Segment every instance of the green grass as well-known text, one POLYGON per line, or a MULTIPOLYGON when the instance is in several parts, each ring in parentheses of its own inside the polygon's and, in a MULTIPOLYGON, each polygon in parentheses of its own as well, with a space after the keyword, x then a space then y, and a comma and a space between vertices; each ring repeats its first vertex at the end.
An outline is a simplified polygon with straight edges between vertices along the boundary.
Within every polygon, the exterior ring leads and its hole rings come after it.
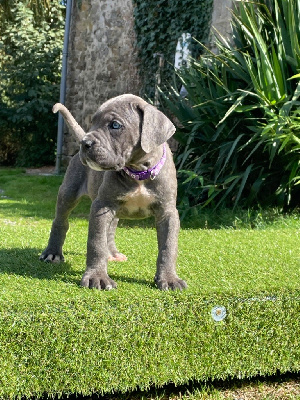
POLYGON ((153 283, 157 250, 156 233, 151 220, 147 222, 122 222, 117 232, 118 249, 129 257, 126 263, 110 263, 109 274, 118 282, 118 290, 102 292, 80 288, 79 283, 84 270, 88 221, 89 201, 85 199, 72 215, 64 251, 66 262, 58 265, 46 264, 38 260, 38 256, 46 245, 54 212, 57 189, 63 177, 53 176, 28 176, 21 170, 0 169, 0 176, 0 226, 0 353, 6 357, 0 357, 0 398, 7 398, 80 393, 87 395, 94 393, 126 392, 139 388, 145 390, 153 385, 160 387, 170 382, 180 385, 192 380, 203 381, 233 377, 240 378, 300 370, 300 305, 299 214, 283 215, 276 210, 231 213, 228 209, 217 215, 208 212, 196 221, 182 224, 179 240, 178 274, 189 283, 188 291, 181 292, 160 292, 153 283), (211 309, 218 304, 226 307, 227 317, 221 322, 215 322, 211 316, 211 309))

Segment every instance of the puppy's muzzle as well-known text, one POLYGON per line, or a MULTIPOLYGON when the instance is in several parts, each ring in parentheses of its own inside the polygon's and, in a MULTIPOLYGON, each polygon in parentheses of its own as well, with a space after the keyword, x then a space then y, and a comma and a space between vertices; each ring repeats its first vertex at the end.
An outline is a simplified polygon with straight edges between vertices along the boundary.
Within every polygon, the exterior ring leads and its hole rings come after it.
POLYGON ((112 170, 121 170, 124 166, 124 161, 122 157, 118 155, 113 152, 110 146, 105 146, 105 143, 94 138, 90 135, 86 135, 81 141, 80 153, 80 157, 82 164, 86 165, 95 170, 101 171, 112 170))

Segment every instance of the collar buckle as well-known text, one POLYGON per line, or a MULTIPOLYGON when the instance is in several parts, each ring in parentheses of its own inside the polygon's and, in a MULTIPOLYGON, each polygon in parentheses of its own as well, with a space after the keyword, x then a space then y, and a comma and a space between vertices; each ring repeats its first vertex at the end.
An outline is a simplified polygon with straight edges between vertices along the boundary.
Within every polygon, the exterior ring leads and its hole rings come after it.
POLYGON ((156 177, 155 171, 153 169, 150 174, 150 180, 154 180, 156 177))

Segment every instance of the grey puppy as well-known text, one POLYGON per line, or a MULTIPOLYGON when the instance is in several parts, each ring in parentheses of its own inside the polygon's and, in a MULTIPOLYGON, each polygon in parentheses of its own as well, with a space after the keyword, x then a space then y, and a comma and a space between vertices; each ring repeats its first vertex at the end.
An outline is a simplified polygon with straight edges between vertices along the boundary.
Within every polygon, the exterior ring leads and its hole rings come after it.
POLYGON ((68 228, 68 216, 83 195, 88 195, 92 200, 89 224, 86 269, 80 284, 85 287, 109 290, 116 287, 116 282, 109 277, 107 271, 108 260, 126 260, 126 256, 118 252, 114 241, 115 232, 119 218, 132 219, 154 216, 156 223, 158 243, 157 271, 155 277, 155 281, 159 289, 184 289, 188 284, 177 276, 176 269, 179 225, 179 219, 176 207, 177 185, 176 172, 171 151, 165 142, 175 133, 175 127, 165 115, 139 97, 129 94, 110 99, 99 108, 93 117, 90 131, 86 134, 65 107, 58 103, 53 108, 54 112, 60 111, 77 139, 81 144, 79 153, 72 158, 58 194, 55 218, 53 222, 48 245, 39 259, 49 262, 64 261, 62 249, 68 228))

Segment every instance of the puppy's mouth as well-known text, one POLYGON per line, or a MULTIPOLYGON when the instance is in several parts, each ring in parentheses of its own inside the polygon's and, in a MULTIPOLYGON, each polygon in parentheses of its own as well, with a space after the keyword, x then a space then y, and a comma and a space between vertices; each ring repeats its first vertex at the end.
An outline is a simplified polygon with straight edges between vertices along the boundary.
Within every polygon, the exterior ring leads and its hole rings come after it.
POLYGON ((114 163, 110 163, 106 161, 104 162, 98 162, 92 159, 87 155, 80 152, 80 157, 82 164, 87 166, 92 169, 98 171, 117 171, 122 170, 125 164, 120 160, 114 163))
POLYGON ((87 165, 88 166, 92 169, 98 171, 118 171, 122 169, 124 167, 116 165, 111 167, 106 167, 102 166, 91 160, 87 159, 86 161, 87 165))

